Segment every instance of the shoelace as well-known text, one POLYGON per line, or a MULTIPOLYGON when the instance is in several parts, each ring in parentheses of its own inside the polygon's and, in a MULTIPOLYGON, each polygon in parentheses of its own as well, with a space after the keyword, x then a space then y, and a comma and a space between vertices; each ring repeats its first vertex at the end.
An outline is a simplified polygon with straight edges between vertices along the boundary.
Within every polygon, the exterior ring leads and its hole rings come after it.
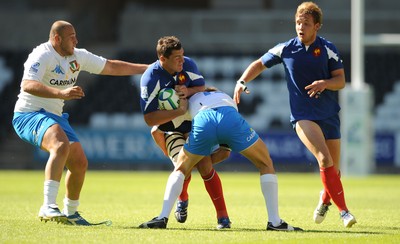
POLYGON ((321 215, 325 215, 325 214, 329 209, 329 207, 328 209, 329 205, 322 204, 320 208, 318 210, 318 214, 321 215))
POLYGON ((349 212, 346 212, 342 215, 341 216, 342 219, 346 219, 350 217, 350 216, 349 212))

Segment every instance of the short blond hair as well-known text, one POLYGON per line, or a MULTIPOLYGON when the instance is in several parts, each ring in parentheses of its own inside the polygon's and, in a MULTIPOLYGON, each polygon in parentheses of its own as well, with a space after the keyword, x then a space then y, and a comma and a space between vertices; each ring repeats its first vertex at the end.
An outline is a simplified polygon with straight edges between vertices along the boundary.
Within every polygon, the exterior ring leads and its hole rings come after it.
POLYGON ((295 16, 295 20, 299 15, 309 14, 313 17, 314 21, 314 23, 318 23, 322 25, 323 14, 321 9, 320 9, 318 5, 313 2, 304 2, 298 6, 295 16))

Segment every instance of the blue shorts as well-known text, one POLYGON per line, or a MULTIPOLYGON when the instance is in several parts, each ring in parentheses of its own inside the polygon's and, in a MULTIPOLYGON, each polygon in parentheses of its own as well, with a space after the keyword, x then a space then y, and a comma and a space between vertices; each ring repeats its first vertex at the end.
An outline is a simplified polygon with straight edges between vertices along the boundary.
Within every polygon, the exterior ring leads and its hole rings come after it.
MULTIPOLYGON (((323 120, 311 120, 316 123, 320 126, 326 140, 331 139, 339 139, 341 138, 340 125, 340 120, 339 115, 334 115, 336 116, 333 116, 323 120)), ((293 121, 292 124, 294 130, 297 121, 293 121)))
POLYGON ((234 107, 227 106, 212 109, 202 110, 192 119, 192 130, 187 141, 184 146, 187 151, 193 154, 202 155, 210 155, 214 146, 218 144, 227 144, 234 152, 240 152, 254 144, 258 140, 259 136, 236 110, 234 107))
POLYGON ((48 128, 55 124, 59 124, 62 128, 66 134, 70 142, 80 142, 68 121, 69 114, 64 113, 60 116, 47 112, 43 108, 39 111, 33 112, 14 112, 13 120, 12 122, 14 129, 20 138, 25 141, 39 148, 41 147, 42 140, 44 135, 48 128))

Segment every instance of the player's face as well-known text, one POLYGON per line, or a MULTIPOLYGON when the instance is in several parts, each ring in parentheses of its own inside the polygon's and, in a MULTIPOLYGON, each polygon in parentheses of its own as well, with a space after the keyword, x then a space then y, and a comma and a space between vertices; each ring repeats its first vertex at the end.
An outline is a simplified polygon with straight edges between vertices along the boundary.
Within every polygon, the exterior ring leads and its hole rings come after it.
POLYGON ((168 58, 162 56, 162 60, 161 58, 162 63, 162 67, 169 73, 173 75, 178 72, 180 72, 183 70, 184 56, 184 51, 182 47, 180 50, 173 50, 171 54, 168 58))
POLYGON ((75 29, 71 26, 67 26, 63 31, 60 36, 60 55, 63 56, 68 56, 73 55, 74 51, 74 49, 76 46, 78 42, 76 35, 75 29))
POLYGON ((296 29, 297 35, 301 42, 305 45, 310 45, 315 41, 317 33, 320 27, 320 24, 318 23, 315 24, 312 15, 308 14, 304 14, 296 17, 296 29))

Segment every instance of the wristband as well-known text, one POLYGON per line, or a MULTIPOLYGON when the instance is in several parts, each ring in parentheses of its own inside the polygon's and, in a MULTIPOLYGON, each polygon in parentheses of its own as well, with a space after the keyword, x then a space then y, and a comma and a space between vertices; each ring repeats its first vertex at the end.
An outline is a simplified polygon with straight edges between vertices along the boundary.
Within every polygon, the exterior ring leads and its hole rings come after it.
POLYGON ((247 83, 243 80, 239 80, 238 79, 237 84, 241 85, 242 88, 244 92, 245 91, 247 90, 247 86, 245 84, 247 83))

